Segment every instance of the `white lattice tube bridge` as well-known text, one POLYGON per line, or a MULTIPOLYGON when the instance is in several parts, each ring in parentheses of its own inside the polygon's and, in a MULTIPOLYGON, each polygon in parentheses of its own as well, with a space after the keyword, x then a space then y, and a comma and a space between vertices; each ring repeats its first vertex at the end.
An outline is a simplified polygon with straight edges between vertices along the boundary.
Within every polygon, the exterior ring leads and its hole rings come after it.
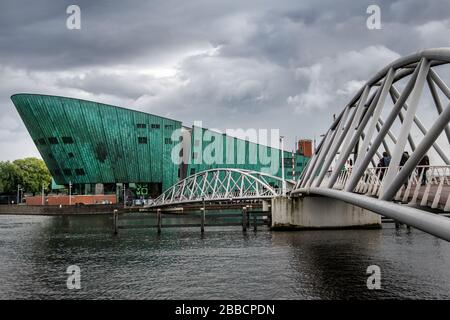
MULTIPOLYGON (((271 199, 282 194, 282 179, 278 177, 263 173, 249 170, 226 168, 218 168, 204 171, 194 174, 182 180, 168 189, 157 198, 151 206, 154 207, 169 206, 181 204, 195 203, 205 201, 219 201, 271 199)), ((287 191, 291 191, 295 184, 295 181, 286 180, 287 191)))
POLYGON ((430 209, 450 210, 449 190, 450 160, 450 90, 437 71, 450 62, 450 47, 424 50, 399 59, 384 68, 368 81, 343 109, 316 148, 314 154, 291 194, 304 196, 314 194, 338 199, 392 218, 450 241, 450 219, 426 211, 430 209), (384 153, 389 159, 387 167, 378 166, 384 153), (433 165, 422 165, 426 154, 433 165))

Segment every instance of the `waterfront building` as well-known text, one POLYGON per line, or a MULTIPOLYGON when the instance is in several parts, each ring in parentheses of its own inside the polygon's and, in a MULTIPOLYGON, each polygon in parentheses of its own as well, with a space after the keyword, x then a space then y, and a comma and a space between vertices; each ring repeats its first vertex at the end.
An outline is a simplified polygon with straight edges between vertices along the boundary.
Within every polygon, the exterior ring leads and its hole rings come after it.
POLYGON ((56 183, 70 188, 73 194, 102 194, 115 193, 118 198, 122 197, 124 188, 134 198, 155 197, 181 179, 189 175, 209 168, 228 167, 261 171, 263 165, 260 161, 254 162, 255 149, 269 156, 273 153, 279 154, 273 175, 281 176, 281 160, 285 161, 285 178, 291 179, 299 175, 306 164, 308 158, 298 152, 283 151, 283 158, 278 149, 214 132, 200 127, 200 138, 196 133, 198 128, 183 126, 181 121, 115 106, 80 99, 36 94, 15 94, 11 98, 30 135, 56 183), (213 151, 222 153, 225 159, 229 154, 234 152, 233 161, 221 163, 212 163, 204 159, 198 161, 199 152, 196 148, 199 144, 203 153, 213 141, 206 137, 211 135, 223 139, 222 147, 213 151), (177 145, 181 149, 175 153, 177 145), (239 150, 238 145, 245 146, 239 150))

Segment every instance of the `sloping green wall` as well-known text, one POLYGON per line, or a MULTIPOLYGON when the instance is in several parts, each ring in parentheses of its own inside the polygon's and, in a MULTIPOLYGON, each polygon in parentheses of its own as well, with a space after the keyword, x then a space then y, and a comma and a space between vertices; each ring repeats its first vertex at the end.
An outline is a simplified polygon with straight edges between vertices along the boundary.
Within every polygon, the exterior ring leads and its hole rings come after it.
POLYGON ((181 128, 181 122, 145 113, 99 103, 77 99, 53 96, 26 94, 16 94, 11 98, 46 164, 58 184, 79 183, 112 183, 147 182, 162 183, 163 191, 178 181, 178 166, 171 161, 172 140, 170 140, 173 130, 181 128), (139 137, 146 138, 146 143, 139 143, 139 137), (66 138, 64 142, 62 137, 68 137, 72 139, 72 143, 66 138))

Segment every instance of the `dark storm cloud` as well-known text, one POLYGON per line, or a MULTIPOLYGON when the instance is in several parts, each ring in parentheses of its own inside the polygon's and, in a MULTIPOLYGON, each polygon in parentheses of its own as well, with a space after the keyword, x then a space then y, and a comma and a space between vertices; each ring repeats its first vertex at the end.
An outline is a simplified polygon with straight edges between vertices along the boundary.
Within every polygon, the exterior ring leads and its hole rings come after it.
MULTIPOLYGON (((1 123, 10 123, 3 130, 8 139, 30 140, 9 98, 11 94, 22 91, 73 96, 114 104, 172 117, 191 123, 196 120, 203 120, 205 126, 220 128, 280 128, 292 144, 294 137, 312 137, 326 131, 333 113, 338 113, 359 87, 378 70, 399 56, 427 47, 448 46, 450 41, 442 35, 450 32, 450 2, 437 0, 428 2, 413 0, 384 1, 316 0, 305 1, 239 0, 216 1, 204 0, 177 1, 171 0, 149 1, 91 1, 9 0, 0 2, 0 107, 2 111, 1 123), (67 16, 66 9, 71 3, 81 6, 82 30, 69 30, 65 27, 67 16), (366 26, 368 4, 377 4, 381 6, 382 29, 370 31, 366 26)), ((16 151, 2 154, 4 159, 22 155, 16 151)))

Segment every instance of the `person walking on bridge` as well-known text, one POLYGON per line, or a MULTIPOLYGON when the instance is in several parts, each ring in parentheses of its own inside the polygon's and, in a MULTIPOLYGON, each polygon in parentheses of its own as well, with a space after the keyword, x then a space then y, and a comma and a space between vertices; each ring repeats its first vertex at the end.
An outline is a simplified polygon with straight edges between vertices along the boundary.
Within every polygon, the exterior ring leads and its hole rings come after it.
POLYGON ((418 164, 419 168, 418 169, 418 181, 421 177, 421 186, 426 185, 427 179, 427 173, 430 163, 429 158, 426 153, 422 158, 418 164))
MULTIPOLYGON (((409 153, 406 151, 404 151, 401 158, 400 163, 400 168, 401 170, 401 166, 402 168, 408 160, 409 158, 409 153)), ((407 187, 408 181, 410 177, 409 175, 408 178, 406 180, 404 184, 405 188, 407 187)))
POLYGON ((379 171, 379 179, 381 182, 385 174, 387 167, 389 167, 390 162, 391 160, 391 156, 390 156, 387 151, 383 152, 383 156, 380 160, 377 166, 379 171))

